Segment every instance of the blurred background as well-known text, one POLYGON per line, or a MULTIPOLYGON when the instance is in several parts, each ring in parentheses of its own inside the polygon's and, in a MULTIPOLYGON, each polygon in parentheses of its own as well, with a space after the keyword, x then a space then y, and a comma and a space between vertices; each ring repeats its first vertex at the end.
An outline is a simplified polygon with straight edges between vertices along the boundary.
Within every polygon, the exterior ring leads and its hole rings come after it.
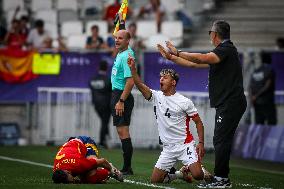
MULTIPOLYGON (((98 141, 101 122, 93 107, 91 92, 89 88, 90 80, 98 73, 99 63, 104 60, 109 64, 109 73, 116 54, 112 33, 114 17, 120 7, 120 0, 0 0, 0 136, 0 145, 55 145, 60 144, 71 136, 86 135, 94 137, 98 141)), ((214 20, 221 19, 228 21, 231 26, 231 39, 238 48, 243 69, 244 85, 248 102, 248 107, 236 134, 234 148, 234 155, 244 157, 284 162, 284 50, 284 1, 280 0, 138 0, 129 0, 129 6, 126 25, 132 36, 131 46, 135 52, 140 75, 147 85, 154 89, 159 89, 159 71, 164 67, 174 68, 179 72, 181 77, 178 87, 179 92, 190 98, 194 102, 205 125, 205 146, 208 150, 213 148, 212 139, 213 135, 215 110, 210 108, 208 96, 208 70, 197 70, 179 67, 163 59, 154 47, 158 44, 170 39, 180 50, 195 52, 208 52, 214 48, 210 43, 208 33, 214 20), (261 113, 267 115, 264 120, 259 120, 256 114, 256 103, 262 107, 261 113), (253 92, 262 90, 261 98, 252 100, 253 92), (270 112, 266 113, 267 109, 277 110, 270 112)), ((145 101, 140 92, 134 89, 135 104, 130 127, 133 145, 137 148, 159 148, 159 142, 158 133, 151 104, 145 101)), ((120 143, 115 130, 110 120, 107 142, 109 147, 116 147, 120 143)), ((193 124, 191 131, 196 135, 193 124)))

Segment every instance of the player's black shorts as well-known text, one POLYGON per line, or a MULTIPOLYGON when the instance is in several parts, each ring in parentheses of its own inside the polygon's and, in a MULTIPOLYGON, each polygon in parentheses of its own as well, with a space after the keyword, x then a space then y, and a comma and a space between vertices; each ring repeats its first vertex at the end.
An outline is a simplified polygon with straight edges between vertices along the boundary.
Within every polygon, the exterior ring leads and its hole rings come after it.
POLYGON ((111 105, 112 111, 113 121, 113 125, 118 127, 121 126, 128 126, 130 125, 131 117, 132 110, 134 106, 134 99, 132 94, 129 94, 128 98, 125 100, 124 105, 124 112, 122 116, 120 116, 116 115, 115 105, 119 100, 123 91, 121 90, 113 90, 112 93, 111 105))

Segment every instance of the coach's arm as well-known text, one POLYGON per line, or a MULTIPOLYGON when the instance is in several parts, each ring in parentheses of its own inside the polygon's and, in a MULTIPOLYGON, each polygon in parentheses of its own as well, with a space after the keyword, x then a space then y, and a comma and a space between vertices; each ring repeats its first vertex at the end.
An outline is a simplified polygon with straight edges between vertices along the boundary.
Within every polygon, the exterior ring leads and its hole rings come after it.
POLYGON ((149 87, 144 84, 141 80, 138 74, 137 73, 136 67, 135 66, 135 62, 134 58, 129 55, 128 62, 128 64, 130 68, 134 82, 137 87, 144 97, 145 99, 149 99, 151 97, 152 93, 149 87))

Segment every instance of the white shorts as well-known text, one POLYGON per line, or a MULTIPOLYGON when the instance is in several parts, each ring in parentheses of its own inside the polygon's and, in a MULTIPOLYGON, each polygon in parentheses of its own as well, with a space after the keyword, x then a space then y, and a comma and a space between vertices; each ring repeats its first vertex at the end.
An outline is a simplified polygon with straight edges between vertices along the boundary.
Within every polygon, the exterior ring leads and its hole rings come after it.
POLYGON ((170 170, 175 164, 178 160, 182 162, 183 165, 190 165, 196 162, 198 162, 198 157, 195 146, 194 147, 195 142, 193 140, 192 142, 185 144, 171 144, 167 145, 167 144, 163 146, 163 150, 160 155, 158 160, 155 166, 157 168, 166 171, 170 171, 170 170))

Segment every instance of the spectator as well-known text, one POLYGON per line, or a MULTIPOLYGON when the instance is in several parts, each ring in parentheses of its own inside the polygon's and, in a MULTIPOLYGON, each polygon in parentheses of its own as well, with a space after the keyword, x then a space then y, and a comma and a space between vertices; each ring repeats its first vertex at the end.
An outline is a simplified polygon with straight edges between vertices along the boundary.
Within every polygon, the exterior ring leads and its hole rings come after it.
POLYGON ((144 46, 142 38, 138 37, 136 33, 137 29, 137 25, 135 23, 131 23, 128 27, 128 30, 131 36, 130 42, 129 44, 132 49, 137 52, 138 51, 145 48, 145 44, 144 46))
POLYGON ((251 77, 249 90, 251 102, 253 106, 255 114, 255 124, 259 124, 264 125, 264 124, 271 125, 277 125, 277 121, 276 114, 277 116, 274 98, 275 84, 275 73, 271 66, 267 64, 270 63, 270 55, 263 53, 261 55, 262 64, 254 70, 251 77))
POLYGON ((86 47, 84 48, 89 49, 99 49, 106 48, 106 44, 104 43, 103 38, 99 36, 99 27, 97 25, 93 25, 91 28, 92 35, 87 38, 86 43, 86 47))
POLYGON ((29 32, 28 22, 29 20, 27 16, 21 16, 20 21, 20 33, 23 34, 27 39, 29 32))
POLYGON ((12 21, 11 29, 6 35, 4 41, 5 44, 9 47, 20 49, 22 48, 26 41, 26 36, 22 34, 21 35, 20 28, 20 21, 15 19, 13 20, 12 21))
POLYGON ((99 144, 104 147, 107 148, 106 136, 109 134, 109 127, 108 127, 111 114, 111 108, 110 104, 112 88, 111 87, 111 82, 110 78, 107 74, 108 64, 106 61, 101 61, 99 67, 99 71, 97 75, 91 80, 89 84, 92 94, 92 102, 94 106, 95 110, 98 114, 101 120, 100 138, 100 142, 99 144))
POLYGON ((0 25, 0 45, 4 44, 4 39, 6 35, 7 31, 6 29, 2 24, 1 22, 0 25))
POLYGON ((35 28, 31 30, 28 36, 27 42, 29 46, 33 49, 42 49, 47 48, 46 46, 45 39, 46 41, 49 37, 51 39, 49 32, 44 29, 44 21, 39 19, 40 20, 36 20, 35 24, 35 28))
POLYGON ((161 24, 163 19, 165 15, 165 7, 161 4, 160 0, 150 0, 150 3, 142 7, 141 8, 139 12, 138 17, 143 18, 145 18, 153 20, 155 19, 157 23, 158 32, 160 33, 161 29, 161 24))
POLYGON ((120 0, 115 0, 113 3, 106 7, 105 11, 104 9, 104 14, 103 19, 109 22, 113 23, 113 21, 115 18, 117 12, 119 11, 120 7, 120 0))
POLYGON ((283 50, 284 48, 284 38, 280 37, 276 39, 276 43, 277 47, 279 50, 283 50))

